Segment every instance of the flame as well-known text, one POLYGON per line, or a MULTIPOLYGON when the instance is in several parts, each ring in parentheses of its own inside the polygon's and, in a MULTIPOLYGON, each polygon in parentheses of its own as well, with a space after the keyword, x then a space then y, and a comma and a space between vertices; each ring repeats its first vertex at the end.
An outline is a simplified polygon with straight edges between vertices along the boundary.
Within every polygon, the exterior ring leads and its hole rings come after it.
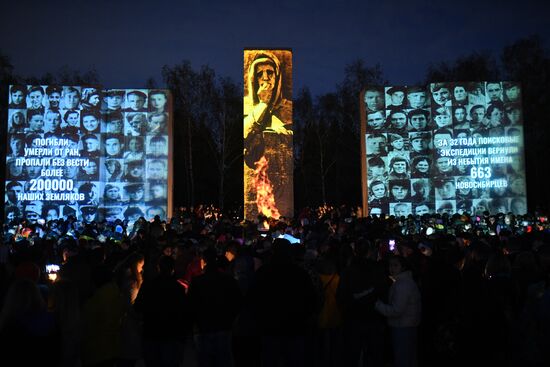
POLYGON ((273 187, 267 175, 268 162, 264 155, 262 156, 259 161, 255 162, 256 169, 255 167, 253 182, 256 189, 256 201, 258 212, 268 217, 277 219, 281 216, 275 204, 275 200, 273 192, 273 187))

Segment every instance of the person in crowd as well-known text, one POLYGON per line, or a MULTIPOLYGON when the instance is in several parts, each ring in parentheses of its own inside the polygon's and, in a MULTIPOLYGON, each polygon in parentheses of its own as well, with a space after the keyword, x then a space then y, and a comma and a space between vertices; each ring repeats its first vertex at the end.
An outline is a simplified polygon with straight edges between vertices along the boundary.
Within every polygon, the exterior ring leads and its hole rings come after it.
POLYGON ((144 255, 138 252, 133 252, 121 261, 114 269, 115 280, 121 293, 124 310, 120 331, 120 346, 118 359, 118 365, 129 366, 134 366, 141 355, 141 336, 142 332, 140 315, 135 312, 133 306, 143 283, 143 269, 145 261, 144 255))
POLYGON ((158 275, 149 283, 145 283, 138 294, 134 307, 136 311, 143 315, 143 347, 145 366, 150 367, 168 367, 179 366, 183 360, 184 341, 189 333, 192 322, 190 315, 190 305, 183 286, 175 277, 175 262, 173 258, 168 256, 161 256, 158 262, 158 275))
POLYGON ((310 277, 306 271, 295 263, 293 259, 293 247, 287 239, 278 238, 273 241, 273 253, 270 261, 262 266, 256 273, 256 281, 249 293, 252 298, 258 326, 260 330, 262 347, 261 352, 262 366, 277 366, 281 363, 290 366, 305 366, 306 350, 306 338, 315 309, 316 301, 316 293, 310 277))
POLYGON ((198 366, 230 366, 232 362, 231 337, 231 330, 242 301, 242 296, 238 285, 234 278, 220 270, 216 249, 209 247, 203 252, 201 264, 203 264, 203 274, 194 277, 189 287, 189 300, 192 314, 196 329, 195 339, 198 351, 198 366), (225 305, 221 309, 216 306, 221 304, 225 305))
MULTIPOLYGON (((2 347, 2 358, 6 361, 13 361, 22 366, 37 365, 57 365, 61 359, 60 341, 61 337, 56 322, 54 314, 48 311, 47 304, 36 283, 38 276, 27 277, 22 274, 12 283, 5 296, 0 316, 0 340, 2 347)), ((35 264, 30 263, 36 268, 36 273, 39 274, 40 270, 35 264)))
POLYGON ((420 325, 422 308, 420 291, 412 276, 411 268, 407 260, 400 256, 394 256, 389 261, 389 270, 390 276, 393 282, 389 292, 389 298, 387 303, 380 300, 376 302, 375 306, 376 310, 386 317, 391 331, 391 335, 394 363, 396 367, 417 365, 418 335, 418 326, 420 325))

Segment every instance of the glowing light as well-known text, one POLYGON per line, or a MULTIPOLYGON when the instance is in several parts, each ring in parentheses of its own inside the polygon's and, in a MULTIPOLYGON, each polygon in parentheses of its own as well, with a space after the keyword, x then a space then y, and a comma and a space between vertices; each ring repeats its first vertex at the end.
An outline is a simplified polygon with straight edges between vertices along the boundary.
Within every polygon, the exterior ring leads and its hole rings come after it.
POLYGON ((280 214, 276 206, 275 200, 273 192, 273 187, 267 175, 268 161, 263 155, 259 161, 255 162, 255 168, 253 181, 256 189, 256 202, 258 210, 258 213, 279 220, 280 214))

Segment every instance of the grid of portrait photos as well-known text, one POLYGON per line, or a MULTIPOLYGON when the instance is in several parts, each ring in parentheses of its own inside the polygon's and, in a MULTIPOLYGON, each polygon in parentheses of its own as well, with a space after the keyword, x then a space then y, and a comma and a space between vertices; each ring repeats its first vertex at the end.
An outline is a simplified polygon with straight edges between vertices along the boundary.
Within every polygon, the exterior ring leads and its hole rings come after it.
POLYGON ((8 139, 5 209, 6 219, 25 218, 31 221, 42 219, 47 221, 63 217, 72 216, 83 222, 125 220, 132 223, 140 217, 151 219, 157 215, 166 220, 168 198, 167 192, 169 141, 168 129, 171 111, 169 91, 156 89, 103 89, 98 86, 11 85, 9 92, 8 139), (31 150, 27 148, 52 148, 52 150, 31 150))
POLYGON ((364 96, 364 106, 366 114, 366 134, 365 138, 367 166, 368 204, 370 214, 386 214, 398 216, 419 215, 430 213, 464 213, 481 215, 485 212, 525 214, 527 210, 523 144, 523 126, 520 84, 511 82, 466 82, 462 83, 433 83, 426 87, 404 86, 367 87, 364 96), (468 156, 458 156, 469 160, 450 161, 453 153, 444 149, 481 147, 486 150, 470 150, 468 156), (512 137, 505 153, 495 158, 494 149, 504 146, 497 141, 507 137, 512 137), (481 187, 476 183, 484 180, 496 182, 490 187, 481 187))

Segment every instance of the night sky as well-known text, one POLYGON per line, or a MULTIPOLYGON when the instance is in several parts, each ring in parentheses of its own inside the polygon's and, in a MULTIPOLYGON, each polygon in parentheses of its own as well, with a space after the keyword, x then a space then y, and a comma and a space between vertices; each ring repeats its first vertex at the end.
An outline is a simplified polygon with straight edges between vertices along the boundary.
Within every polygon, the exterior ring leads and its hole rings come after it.
POLYGON ((173 65, 183 60, 190 60, 195 68, 207 63, 221 76, 228 76, 240 83, 242 76, 242 49, 246 47, 288 47, 294 50, 294 89, 309 85, 314 95, 331 91, 343 77, 345 65, 361 57, 368 65, 381 64, 386 78, 394 84, 412 84, 423 80, 428 66, 439 61, 450 61, 475 51, 487 51, 497 56, 503 47, 523 37, 540 34, 547 48, 550 42, 550 1, 482 1, 372 1, 284 0, 273 6, 271 2, 249 1, 136 1, 102 0, 91 1, 69 0, 31 1, 2 1, 0 8, 0 51, 9 57, 18 75, 28 76, 57 71, 63 65, 83 72, 95 67, 105 87, 141 87, 148 77, 153 77, 161 84, 160 70, 163 65, 173 65))

